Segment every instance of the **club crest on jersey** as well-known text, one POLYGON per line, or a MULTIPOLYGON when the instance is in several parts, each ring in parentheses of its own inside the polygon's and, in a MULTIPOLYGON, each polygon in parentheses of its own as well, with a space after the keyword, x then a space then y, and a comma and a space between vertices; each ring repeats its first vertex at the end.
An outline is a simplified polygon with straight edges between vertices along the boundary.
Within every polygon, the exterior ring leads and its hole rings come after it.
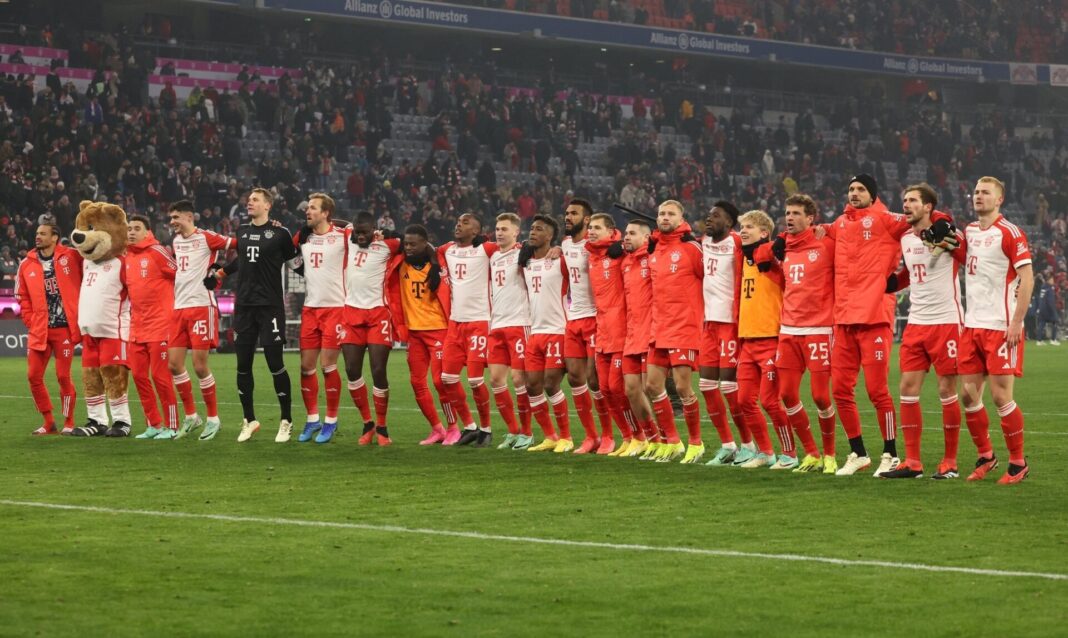
POLYGON ((149 264, 149 263, 148 259, 144 258, 143 257, 140 261, 140 267, 143 269, 147 269, 149 264))
POLYGON ((68 263, 68 257, 64 256, 60 258, 59 262, 61 266, 66 266, 68 263))
POLYGON ((678 251, 673 251, 670 256, 672 262, 676 263, 680 261, 681 257, 681 253, 678 251))
POLYGON ((992 237, 987 237, 985 240, 983 245, 986 247, 990 247, 994 242, 994 238, 992 237))
POLYGON ((607 270, 610 266, 610 262, 611 263, 609 258, 604 258, 602 262, 602 267, 607 270))
POLYGON ((819 255, 818 251, 814 250, 810 250, 808 254, 808 258, 810 262, 814 262, 818 260, 819 255))
POLYGON ((864 218, 863 218, 861 223, 864 228, 869 229, 873 226, 873 221, 871 217, 866 217, 864 218))
POLYGON ((271 239, 275 232, 269 229, 264 231, 263 236, 267 239, 271 239))
POLYGON ((105 264, 102 269, 103 269, 104 272, 110 272, 112 265, 112 264, 108 263, 110 264, 105 264))
POLYGON ((640 267, 644 269, 648 267, 648 260, 647 258, 643 258, 640 262, 640 267))

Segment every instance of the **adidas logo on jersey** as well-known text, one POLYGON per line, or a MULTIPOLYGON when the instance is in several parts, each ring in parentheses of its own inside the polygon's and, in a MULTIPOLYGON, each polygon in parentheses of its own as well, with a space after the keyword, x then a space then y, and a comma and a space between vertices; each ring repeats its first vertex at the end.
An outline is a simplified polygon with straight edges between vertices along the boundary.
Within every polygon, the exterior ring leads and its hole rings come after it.
POLYGON ((1003 369, 1006 370, 1011 370, 1012 368, 1012 366, 1008 363, 1006 363, 1003 365, 1003 369))
POLYGON ((274 340, 277 341, 281 341, 281 337, 280 336, 276 336, 274 340))
POLYGON ((877 337, 874 342, 874 343, 879 344, 883 343, 883 341, 882 337, 877 337))

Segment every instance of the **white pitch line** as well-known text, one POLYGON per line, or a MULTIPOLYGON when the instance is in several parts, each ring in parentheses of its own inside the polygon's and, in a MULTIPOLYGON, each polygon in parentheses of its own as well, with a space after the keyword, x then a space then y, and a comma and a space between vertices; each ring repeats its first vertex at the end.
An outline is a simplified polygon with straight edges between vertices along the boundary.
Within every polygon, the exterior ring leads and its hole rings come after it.
POLYGON ((989 569, 875 560, 860 560, 796 554, 780 554, 673 546, 661 546, 518 536, 425 528, 412 528, 400 526, 322 521, 286 518, 129 509, 0 499, 0 505, 15 507, 83 512, 116 515, 125 515, 194 520, 207 520, 236 523, 255 523, 273 525, 339 529, 459 538, 545 545, 642 552, 683 554, 703 556, 817 563, 850 567, 871 567, 904 570, 1013 578, 1032 578, 1068 582, 1068 574, 1063 573, 989 569))
MULTIPOLYGON (((1029 429, 1024 434, 1032 435, 1068 436, 1068 432, 1033 431, 1029 429)), ((1068 417, 1068 413, 1047 413, 1025 412, 1025 416, 1068 417)), ((389 410, 394 410, 410 412, 421 412, 418 408, 390 405, 389 410)), ((15 399, 32 400, 32 396, 20 395, 0 395, 1 399, 15 399)), ((260 402, 253 404, 258 407, 278 407, 277 403, 260 402)), ((339 410, 353 411, 358 410, 354 405, 340 405, 339 410)), ((942 432, 944 428, 938 427, 924 427, 922 431, 942 432)), ((217 401, 217 405, 240 406, 240 402, 233 402, 217 401)), ((859 412, 863 415, 874 415, 874 410, 861 408, 859 412)), ((131 396, 128 403, 140 405, 140 399, 131 396)), ((877 425, 862 425, 863 429, 875 430, 879 429, 877 425)), ((941 410, 924 411, 925 414, 942 414, 941 410)), ((571 408, 570 415, 577 418, 577 413, 571 408)), ((676 423, 683 423, 682 418, 675 418, 676 423)))

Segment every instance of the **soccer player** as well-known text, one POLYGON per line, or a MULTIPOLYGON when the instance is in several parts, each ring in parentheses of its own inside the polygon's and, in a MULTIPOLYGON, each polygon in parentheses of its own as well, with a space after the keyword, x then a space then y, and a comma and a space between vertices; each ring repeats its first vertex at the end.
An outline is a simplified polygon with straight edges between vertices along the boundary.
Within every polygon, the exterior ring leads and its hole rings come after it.
POLYGON ((486 365, 490 311, 490 258, 500 249, 496 243, 483 241, 482 222, 475 214, 465 213, 458 218, 454 232, 454 240, 438 248, 438 263, 446 270, 451 291, 451 303, 448 332, 445 346, 442 378, 450 401, 464 425, 464 432, 450 432, 442 445, 473 445, 486 448, 492 441, 490 422, 489 393, 484 383, 484 370, 486 365), (475 425, 460 383, 460 374, 465 366, 479 417, 479 426, 475 425))
POLYGON ((564 218, 564 237, 560 245, 569 275, 568 325, 564 343, 564 355, 567 367, 567 375, 576 412, 585 432, 585 439, 574 453, 581 454, 598 451, 601 445, 594 422, 593 411, 595 404, 603 432, 611 432, 611 423, 607 403, 599 389, 595 363, 596 308, 590 285, 588 255, 585 246, 589 220, 593 213, 592 205, 586 200, 574 198, 566 206, 564 218))
POLYGON ((646 460, 654 457, 659 448, 658 435, 649 398, 645 391, 646 358, 651 340, 651 308, 653 299, 648 250, 651 227, 647 221, 640 219, 630 220, 625 229, 623 244, 625 253, 622 272, 627 313, 622 368, 625 392, 637 425, 632 442, 619 456, 640 457, 646 460))
POLYGON ((343 310, 346 298, 345 279, 347 244, 345 230, 334 224, 333 218, 336 208, 334 200, 324 193, 313 193, 307 198, 306 225, 298 234, 296 241, 301 252, 302 270, 306 289, 301 318, 300 348, 301 366, 301 392, 307 414, 305 425, 298 439, 299 443, 314 439, 316 443, 325 443, 331 440, 337 428, 341 389, 341 379, 337 367, 340 345, 339 341, 343 328, 343 310), (326 416, 320 421, 319 408, 319 386, 317 374, 317 361, 322 370, 326 399, 326 416))
POLYGON ((721 447, 706 465, 715 466, 729 465, 736 460, 740 463, 750 460, 757 452, 739 405, 737 376, 738 354, 737 320, 742 266, 742 248, 740 236, 734 231, 740 212, 730 201, 716 201, 705 217, 705 234, 702 240, 704 315, 700 353, 700 371, 699 389, 704 397, 709 416, 721 440, 721 447), (724 405, 724 397, 742 442, 741 448, 735 442, 727 421, 724 405))
POLYGON ((78 321, 78 309, 82 275, 83 259, 78 252, 59 243, 60 236, 56 224, 46 223, 38 227, 35 236, 35 250, 29 251, 19 266, 14 294, 20 305, 20 317, 28 329, 28 378, 31 392, 36 406, 43 418, 43 424, 32 434, 44 435, 57 433, 52 401, 44 381, 44 375, 49 359, 55 354, 55 371, 60 390, 61 408, 64 422, 62 434, 72 434, 74 427, 74 410, 77 394, 70 373, 74 349, 81 339, 78 321))
POLYGON ((387 282, 392 270, 399 266, 402 254, 401 241, 397 239, 381 239, 376 236, 374 218, 369 212, 361 211, 355 217, 353 227, 348 231, 351 244, 348 250, 348 262, 344 272, 346 294, 340 343, 344 354, 349 391, 364 420, 363 430, 358 445, 368 445, 374 440, 380 446, 391 445, 386 422, 389 396, 388 373, 388 359, 394 339, 394 321, 387 296, 387 282), (365 385, 362 375, 364 354, 369 351, 372 378, 375 419, 371 420, 365 385))
MULTIPOLYGON (((895 469, 900 462, 896 446, 896 414, 888 388, 889 363, 896 303, 895 296, 886 292, 886 279, 896 270, 901 258, 900 238, 912 228, 904 216, 890 213, 878 198, 878 185, 874 178, 866 174, 858 174, 848 184, 848 203, 842 215, 824 228, 835 241, 834 344, 831 355, 832 393, 839 417, 847 434, 851 452, 835 475, 850 476, 871 466, 871 461, 864 445, 855 395, 857 376, 863 367, 867 394, 875 409, 883 440, 883 452, 874 477, 895 469)), ((938 212, 932 219, 947 217, 938 212)))
POLYGON ((779 236, 772 245, 773 256, 780 261, 784 282, 781 319, 775 364, 780 396, 792 429, 798 436, 807 454, 795 471, 834 474, 838 469, 835 453, 835 413, 831 398, 830 385, 831 377, 830 354, 833 336, 834 242, 828 237, 816 238, 813 225, 818 217, 818 209, 814 200, 807 195, 796 193, 785 200, 785 237, 779 236), (800 384, 806 368, 810 374, 811 397, 816 406, 823 447, 822 458, 811 433, 809 418, 800 399, 800 384))
POLYGON ((530 407, 525 378, 525 356, 526 338, 530 324, 530 313, 527 292, 518 262, 521 245, 517 242, 521 226, 521 219, 513 213, 502 213, 496 218, 495 238, 500 250, 490 257, 491 312, 487 347, 491 386, 497 407, 508 429, 508 433, 498 449, 526 449, 532 442, 530 407), (508 386, 509 373, 515 390, 519 416, 517 420, 508 386))
POLYGON ((221 428, 217 405, 215 381, 209 365, 209 351, 218 346, 219 324, 218 305, 213 290, 206 289, 202 282, 222 253, 237 246, 235 240, 194 226, 194 205, 186 199, 172 203, 169 209, 169 225, 173 233, 172 247, 177 267, 174 282, 174 305, 168 337, 168 364, 177 393, 183 405, 184 417, 176 438, 181 438, 193 432, 204 424, 197 413, 193 397, 191 381, 186 366, 186 352, 191 348, 194 372, 198 378, 206 413, 206 425, 199 440, 212 440, 221 428))
POLYGON ((590 282, 597 310, 596 362, 597 377, 603 395, 622 437, 621 447, 616 448, 612 429, 602 430, 597 454, 618 456, 631 445, 633 435, 631 424, 633 417, 625 391, 622 367, 622 359, 626 335, 627 308, 625 302, 621 258, 623 254, 619 232, 611 215, 600 213, 592 215, 588 223, 586 246, 589 255, 590 282))
POLYGON ((131 371, 141 402, 147 425, 146 430, 135 438, 165 440, 176 438, 178 431, 178 409, 167 358, 169 332, 174 303, 174 281, 177 265, 170 252, 157 241, 150 230, 150 221, 146 216, 134 215, 129 219, 127 253, 125 261, 125 274, 131 309, 130 343, 128 353, 131 371), (162 415, 158 405, 163 407, 162 415))
POLYGON ((561 453, 573 451, 566 397, 560 388, 565 366, 563 351, 567 318, 565 302, 569 284, 569 273, 562 259, 550 257, 550 249, 558 234, 558 223, 547 215, 534 215, 529 233, 530 258, 520 262, 529 299, 531 324, 526 353, 526 375, 532 415, 542 430, 545 437, 541 443, 527 448, 529 452, 550 451, 561 453), (555 430, 548 412, 551 403, 557 426, 555 430))
POLYGON ((254 409, 254 380, 252 368, 257 342, 262 346, 280 408, 280 421, 275 443, 289 442, 292 433, 291 394, 291 381, 284 364, 283 349, 286 341, 283 287, 283 269, 287 261, 300 256, 291 234, 285 227, 272 223, 269 218, 274 196, 266 189, 254 187, 248 197, 247 210, 250 222, 239 227, 237 235, 237 258, 221 269, 215 269, 204 281, 205 288, 213 289, 221 278, 240 271, 236 291, 234 325, 237 360, 237 386, 244 418, 237 442, 246 442, 261 428, 254 409))
POLYGON ((981 480, 999 465, 989 438, 989 421, 982 402, 984 386, 988 379, 1009 455, 1009 468, 997 483, 1014 484, 1024 480, 1030 471, 1024 453, 1024 416, 1013 398, 1014 378, 1022 376, 1024 339, 1023 324, 1033 290, 1033 276, 1030 251, 1025 234, 1001 215, 1000 208, 1004 201, 1004 184, 995 177, 982 177, 977 182, 973 195, 973 205, 979 221, 970 223, 965 232, 967 255, 965 265, 966 313, 958 356, 958 368, 962 378, 966 422, 979 456, 974 470, 968 477, 968 481, 981 480))
POLYGON ((691 235, 682 204, 675 200, 667 200, 659 205, 657 219, 658 235, 654 235, 655 246, 650 242, 650 265, 653 295, 651 343, 648 358, 646 389, 650 395, 660 429, 667 439, 657 452, 656 462, 668 462, 684 455, 682 463, 696 463, 705 451, 701 438, 699 405, 691 386, 692 372, 696 369, 703 314, 702 304, 695 302, 702 297, 703 259, 700 246, 691 235), (683 405, 683 413, 688 432, 688 449, 681 442, 674 421, 674 414, 665 387, 667 377, 670 372, 683 405))
POLYGON ((444 343, 446 339, 450 293, 448 285, 442 278, 434 249, 430 244, 427 229, 420 225, 411 225, 404 230, 404 261, 394 273, 395 282, 391 279, 390 286, 398 287, 401 300, 403 322, 394 322, 400 333, 406 333, 408 346, 407 355, 410 378, 416 402, 431 428, 431 434, 419 444, 430 445, 444 442, 447 432, 434 406, 427 381, 427 372, 431 374, 449 428, 457 432, 455 413, 449 401, 441 378, 444 343))
POLYGON ((739 306, 738 333, 740 342, 738 367, 739 401, 749 429, 758 449, 757 454, 748 460, 740 462, 736 457, 735 464, 745 468, 756 468, 769 466, 773 469, 791 469, 798 466, 790 424, 779 396, 778 374, 775 365, 778 342, 782 301, 782 274, 776 265, 767 266, 758 263, 758 248, 767 246, 768 238, 774 230, 774 222, 764 211, 754 210, 743 214, 739 219, 741 241, 744 255, 739 306), (777 460, 767 430, 766 423, 758 405, 758 400, 771 420, 781 445, 781 456, 777 460))
MULTIPOLYGON (((942 410, 945 449, 934 479, 949 479, 958 477, 957 451, 961 422, 961 413, 957 388, 957 363, 963 314, 961 305, 958 272, 965 250, 961 247, 949 254, 921 238, 932 228, 931 216, 937 206, 937 194, 927 183, 908 186, 903 195, 904 211, 914 231, 903 236, 901 242, 904 264, 888 281, 888 290, 896 291, 911 286, 909 315, 899 352, 901 426, 906 448, 905 460, 894 470, 882 474, 882 478, 923 478, 923 467, 920 454, 923 422, 919 401, 924 378, 933 364, 936 375, 942 410)), ((957 230, 947 228, 953 248, 962 246, 963 235, 957 230)))

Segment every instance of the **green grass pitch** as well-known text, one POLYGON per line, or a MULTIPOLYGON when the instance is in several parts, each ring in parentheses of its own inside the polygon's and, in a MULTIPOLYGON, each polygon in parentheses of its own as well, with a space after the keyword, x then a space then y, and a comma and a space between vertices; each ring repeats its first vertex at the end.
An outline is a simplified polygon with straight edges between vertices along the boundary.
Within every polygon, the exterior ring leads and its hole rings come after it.
MULTIPOLYGON (((1025 378, 1017 385, 1017 400, 1027 416, 1027 449, 1034 474, 1022 484, 874 480, 869 473, 849 479, 754 470, 640 463, 635 460, 468 449, 419 448, 427 427, 411 399, 403 353, 393 353, 390 425, 394 447, 357 447, 357 414, 345 396, 339 436, 329 445, 273 443, 277 411, 262 358, 257 359, 257 410, 265 428, 247 445, 234 442, 240 421, 232 355, 212 355, 224 430, 214 442, 162 442, 29 436, 38 423, 20 359, 0 359, 0 635, 311 635, 478 636, 775 634, 806 636, 1064 635, 1068 621, 1068 439, 1067 350, 1028 346, 1025 378), (843 559, 840 563, 788 560, 776 554, 843 559), (27 502, 101 508, 96 510, 31 507, 27 502), (943 567, 992 570, 988 572, 938 571, 943 567)), ((932 472, 942 452, 933 377, 925 386, 924 458, 932 472)), ((298 426, 302 418, 295 354, 289 357, 298 426)), ((963 471, 974 461, 974 449, 964 429, 960 458, 963 471)), ((877 448, 878 434, 869 409, 864 415, 868 446, 877 448)), ((1005 457, 996 412, 992 418, 995 449, 1005 457)), ((144 423, 131 389, 136 434, 144 423)), ((839 460, 847 446, 839 431, 839 460)), ((81 395, 77 420, 85 420, 81 395)))

